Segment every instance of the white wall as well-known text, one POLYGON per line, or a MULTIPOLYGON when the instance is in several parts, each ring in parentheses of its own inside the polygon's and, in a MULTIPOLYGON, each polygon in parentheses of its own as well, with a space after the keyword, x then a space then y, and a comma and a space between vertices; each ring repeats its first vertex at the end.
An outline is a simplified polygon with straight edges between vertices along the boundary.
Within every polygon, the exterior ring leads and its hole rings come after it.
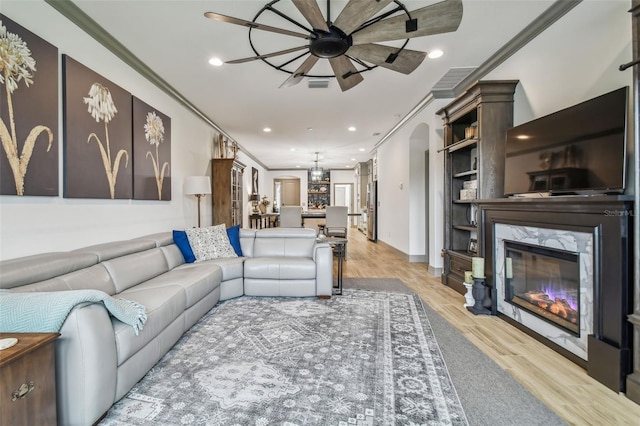
MULTIPOLYGON (((61 54, 66 54, 125 89, 171 118, 171 175, 172 201, 107 200, 95 199, 63 199, 62 136, 62 102, 61 89, 62 73, 60 67, 59 106, 59 134, 54 136, 59 145, 60 185, 58 197, 0 196, 0 260, 36 253, 74 249, 86 245, 140 236, 149 233, 183 229, 197 224, 196 197, 183 195, 182 184, 185 175, 210 175, 210 162, 214 129, 147 81, 44 2, 2 0, 1 13, 56 46, 61 54)), ((202 202, 202 225, 212 224, 211 198, 206 196, 202 202)), ((240 152, 239 159, 250 166, 254 163, 240 152)), ((250 178, 245 173, 245 183, 250 183, 250 178)))
MULTIPOLYGON (((514 106, 514 126, 632 83, 630 70, 619 72, 618 66, 631 60, 631 31, 630 2, 618 0, 603 1, 585 0, 531 42, 486 76, 483 80, 520 79, 516 92, 514 106)), ((434 100, 379 147, 379 198, 381 202, 378 219, 378 238, 414 258, 424 254, 424 246, 413 239, 421 237, 413 231, 420 228, 420 215, 416 208, 424 203, 424 199, 413 199, 421 196, 419 190, 403 191, 399 189, 399 182, 419 185, 419 170, 409 170, 408 165, 413 169, 420 167, 410 146, 415 142, 411 135, 422 125, 429 125, 430 179, 430 218, 429 265, 435 268, 443 267, 440 252, 443 245, 443 154, 436 151, 443 146, 442 120, 434 113, 452 100, 434 100), (411 191, 411 198, 406 196, 411 191)))

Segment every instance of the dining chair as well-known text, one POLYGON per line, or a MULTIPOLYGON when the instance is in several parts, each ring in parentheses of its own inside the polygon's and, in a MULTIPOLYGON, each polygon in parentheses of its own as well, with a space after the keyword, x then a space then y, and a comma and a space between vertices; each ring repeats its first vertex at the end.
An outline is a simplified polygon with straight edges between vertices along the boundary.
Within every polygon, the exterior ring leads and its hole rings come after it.
POLYGON ((280 227, 299 228, 302 226, 302 207, 296 206, 282 206, 280 210, 279 219, 280 223, 280 227))
POLYGON ((326 222, 324 230, 325 235, 332 237, 340 237, 345 238, 347 237, 348 217, 348 207, 344 206, 328 206, 326 209, 326 222))

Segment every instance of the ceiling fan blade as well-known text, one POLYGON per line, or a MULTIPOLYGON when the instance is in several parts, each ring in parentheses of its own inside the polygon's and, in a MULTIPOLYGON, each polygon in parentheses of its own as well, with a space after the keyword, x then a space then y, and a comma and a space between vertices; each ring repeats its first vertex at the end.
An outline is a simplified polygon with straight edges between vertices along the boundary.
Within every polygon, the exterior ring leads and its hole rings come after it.
POLYGON ((392 0, 380 0, 376 1, 366 0, 350 0, 341 12, 333 24, 342 30, 346 35, 350 34, 366 21, 379 12, 392 2, 392 0))
POLYGON ((214 20, 222 22, 230 23, 260 30, 266 31, 308 39, 310 38, 310 35, 287 30, 240 19, 212 12, 207 12, 203 15, 208 18, 214 20))
POLYGON ((409 74, 415 70, 423 61, 427 53, 413 50, 404 49, 397 54, 398 48, 375 44, 362 44, 364 45, 351 46, 347 52, 347 54, 363 61, 405 74, 409 74))
POLYGON ((314 29, 322 30, 328 32, 329 28, 321 11, 316 0, 292 0, 292 1, 296 7, 310 24, 311 24, 314 29))
POLYGON ((350 59, 343 55, 333 58, 329 58, 330 64, 334 72, 342 91, 347 91, 363 81, 362 75, 358 72, 350 59))
POLYGON ((313 55, 309 55, 309 57, 297 68, 293 74, 278 87, 282 88, 285 87, 289 87, 297 84, 303 79, 304 75, 310 72, 311 68, 315 65, 319 58, 313 55))
POLYGON ((414 31, 407 32, 407 20, 405 15, 395 17, 382 20, 351 35, 354 45, 368 43, 404 39, 443 33, 450 32, 457 30, 462 18, 463 8, 461 0, 446 0, 439 3, 434 4, 410 12, 411 17, 417 21, 417 29, 414 31))
POLYGON ((244 63, 260 59, 273 57, 302 50, 310 48, 306 45, 283 50, 262 55, 233 60, 224 62, 227 64, 235 64, 244 63))

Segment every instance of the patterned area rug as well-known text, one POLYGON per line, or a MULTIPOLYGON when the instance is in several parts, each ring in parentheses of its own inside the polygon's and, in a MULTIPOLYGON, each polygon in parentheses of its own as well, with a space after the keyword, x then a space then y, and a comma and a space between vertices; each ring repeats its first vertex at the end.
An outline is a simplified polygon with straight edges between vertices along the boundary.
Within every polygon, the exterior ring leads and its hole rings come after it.
POLYGON ((343 295, 326 300, 311 298, 269 298, 243 297, 222 303, 205 315, 127 395, 112 407, 100 425, 178 425, 182 424, 213 425, 468 425, 466 417, 419 298, 411 294, 345 289, 343 295))

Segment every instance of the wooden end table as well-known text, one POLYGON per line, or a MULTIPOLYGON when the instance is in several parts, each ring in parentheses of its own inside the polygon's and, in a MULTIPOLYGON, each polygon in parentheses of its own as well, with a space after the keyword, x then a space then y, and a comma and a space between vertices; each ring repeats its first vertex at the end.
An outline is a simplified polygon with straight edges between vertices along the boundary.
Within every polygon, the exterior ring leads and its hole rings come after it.
POLYGON ((0 351, 0 411, 0 425, 57 425, 55 362, 55 341, 60 333, 0 333, 0 339, 11 338, 17 338, 18 342, 13 346, 0 351))

